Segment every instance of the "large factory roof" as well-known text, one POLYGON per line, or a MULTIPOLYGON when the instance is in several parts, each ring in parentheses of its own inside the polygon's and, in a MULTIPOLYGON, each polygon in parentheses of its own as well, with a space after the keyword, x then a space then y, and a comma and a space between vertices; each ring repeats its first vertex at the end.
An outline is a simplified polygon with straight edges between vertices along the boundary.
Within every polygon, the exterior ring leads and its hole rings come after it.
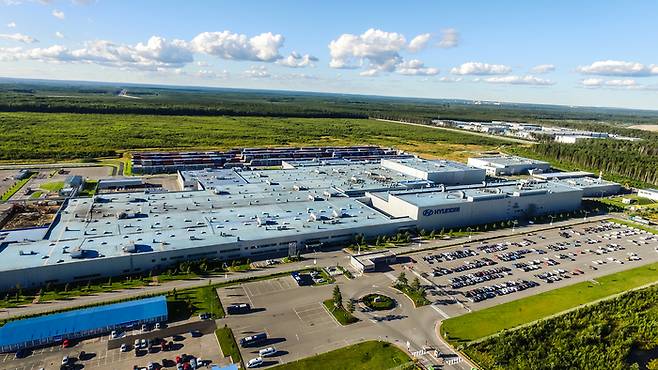
POLYGON ((491 165, 496 166, 503 167, 519 165, 547 165, 550 163, 543 161, 537 160, 516 156, 491 156, 487 157, 481 157, 473 158, 480 161, 487 162, 491 165))
POLYGON ((208 191, 147 194, 143 193, 124 193, 100 196, 93 199, 73 199, 61 214, 61 219, 51 230, 49 240, 35 242, 10 244, 0 250, 0 271, 73 262, 80 259, 112 257, 130 255, 125 249, 134 248, 137 253, 158 252, 224 244, 229 245, 241 241, 257 241, 272 238, 301 236, 325 231, 348 230, 369 226, 383 225, 392 222, 404 222, 404 220, 391 221, 388 217, 355 199, 344 197, 310 200, 306 192, 287 192, 277 201, 269 198, 261 204, 255 201, 250 204, 232 204, 234 198, 216 195, 208 191))
POLYGON ((450 205, 467 202, 474 202, 502 198, 543 194, 550 193, 578 191, 572 187, 552 182, 525 182, 517 185, 511 185, 507 184, 498 186, 476 187, 463 187, 459 190, 452 190, 448 189, 445 191, 439 188, 435 188, 409 191, 398 191, 386 193, 373 194, 385 200, 392 196, 420 208, 431 206, 435 206, 450 205))
POLYGON ((443 160, 426 160, 415 157, 410 158, 394 159, 382 159, 383 164, 387 162, 396 163, 416 169, 421 171, 430 173, 433 172, 459 172, 471 170, 477 170, 463 163, 453 161, 443 160))

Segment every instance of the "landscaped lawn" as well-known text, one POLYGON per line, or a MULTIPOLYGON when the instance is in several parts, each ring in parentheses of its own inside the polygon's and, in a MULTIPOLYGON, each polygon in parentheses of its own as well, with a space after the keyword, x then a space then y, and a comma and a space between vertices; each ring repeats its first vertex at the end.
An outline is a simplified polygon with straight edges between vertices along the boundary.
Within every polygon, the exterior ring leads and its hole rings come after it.
POLYGON ((400 370, 405 369, 413 369, 415 366, 408 355, 400 349, 387 342, 375 341, 369 341, 360 343, 304 359, 274 367, 273 370, 357 370, 386 369, 395 368, 400 370), (401 366, 408 363, 408 367, 401 366))
POLYGON ((636 268, 605 276, 595 279, 597 283, 588 281, 557 289, 471 313, 449 319, 443 322, 441 327, 442 333, 448 340, 454 343, 471 341, 494 334, 504 329, 509 329, 600 299, 646 284, 658 281, 658 262, 636 268))
POLYGON ((39 187, 44 190, 51 192, 58 192, 62 189, 64 185, 64 181, 55 181, 57 182, 52 182, 41 184, 39 187))
POLYGON ((242 358, 237 344, 235 338, 231 329, 226 326, 217 329, 215 333, 224 356, 231 356, 234 363, 242 363, 242 358))
POLYGON ((419 307, 430 304, 430 301, 426 298, 424 293, 420 290, 416 290, 407 285, 406 286, 396 285, 395 288, 401 291, 414 302, 415 307, 419 307))
POLYGON ((170 318, 175 321, 178 320, 183 320, 200 313, 211 313, 214 319, 223 318, 225 315, 223 307, 217 295, 215 286, 209 286, 202 287, 177 291, 174 296, 171 291, 167 297, 170 318))
POLYGON ((349 312, 342 307, 335 307, 333 299, 328 299, 323 302, 323 304, 327 309, 335 318, 340 324, 344 325, 348 325, 354 323, 359 320, 349 312))

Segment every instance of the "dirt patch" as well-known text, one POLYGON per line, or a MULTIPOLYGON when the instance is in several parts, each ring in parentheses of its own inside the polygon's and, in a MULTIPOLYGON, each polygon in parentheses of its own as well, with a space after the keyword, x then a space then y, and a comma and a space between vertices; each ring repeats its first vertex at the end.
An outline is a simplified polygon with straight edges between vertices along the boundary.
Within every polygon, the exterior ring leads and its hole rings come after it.
POLYGON ((658 132, 658 125, 632 125, 634 126, 630 126, 629 128, 641 130, 646 131, 654 132, 658 132))
POLYGON ((4 225, 0 225, 2 228, 11 230, 23 228, 44 226, 50 224, 52 221, 59 208, 59 204, 52 202, 36 202, 38 203, 22 204, 14 204, 10 210, 8 216, 4 221, 4 225))

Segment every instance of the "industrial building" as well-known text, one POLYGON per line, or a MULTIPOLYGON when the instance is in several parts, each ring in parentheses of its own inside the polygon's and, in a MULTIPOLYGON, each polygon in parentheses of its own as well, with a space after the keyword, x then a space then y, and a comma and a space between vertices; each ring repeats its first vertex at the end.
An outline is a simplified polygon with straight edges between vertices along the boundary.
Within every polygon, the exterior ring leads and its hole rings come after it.
POLYGON ((637 195, 638 193, 638 197, 646 198, 654 201, 658 201, 658 189, 653 189, 650 188, 646 189, 639 189, 637 195))
POLYGON ((24 288, 34 288, 47 283, 83 282, 111 276, 161 271, 177 263, 192 259, 262 259, 289 254, 293 251, 316 250, 350 243, 357 234, 374 238, 416 228, 433 229, 459 227, 575 210, 580 207, 584 189, 556 181, 537 180, 516 182, 483 183, 483 170, 448 161, 429 161, 413 157, 391 160, 385 153, 381 159, 350 160, 346 158, 287 160, 285 170, 209 169, 177 172, 186 192, 152 192, 148 191, 101 194, 91 198, 68 199, 56 215, 55 220, 40 238, 19 230, 8 233, 0 243, 0 290, 9 290, 19 285, 24 288))
POLYGON ((397 259, 396 254, 389 250, 353 255, 350 258, 350 263, 359 273, 372 272, 380 268, 385 267, 396 262, 397 259))
POLYGON ((60 342, 65 339, 72 340, 111 332, 113 330, 124 330, 128 328, 138 328, 143 324, 149 324, 167 321, 168 317, 167 301, 165 296, 158 296, 150 298, 135 300, 83 309, 79 309, 58 313, 11 321, 0 327, 0 352, 16 351, 20 349, 48 345, 60 342))
POLYGON ((605 180, 600 177, 596 178, 593 174, 588 172, 577 171, 575 172, 558 172, 535 174, 533 176, 538 179, 546 180, 555 182, 581 189, 584 197, 603 197, 618 194, 621 190, 621 185, 617 183, 605 180))
POLYGON ((496 156, 471 158, 468 159, 468 165, 477 168, 484 169, 487 175, 492 176, 515 175, 527 174, 531 172, 540 172, 550 170, 550 164, 547 162, 541 161, 515 156, 508 156, 500 155, 496 156))

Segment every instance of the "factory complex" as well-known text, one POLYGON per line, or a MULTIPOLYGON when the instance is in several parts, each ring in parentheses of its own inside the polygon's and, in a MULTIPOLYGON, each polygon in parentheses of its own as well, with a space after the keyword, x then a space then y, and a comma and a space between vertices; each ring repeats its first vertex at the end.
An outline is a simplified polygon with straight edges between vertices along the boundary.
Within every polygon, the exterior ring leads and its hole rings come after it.
MULTIPOLYGON (((162 271, 179 262, 194 259, 261 259, 347 245, 359 234, 371 238, 419 228, 430 230, 464 227, 506 220, 518 220, 540 215, 572 211, 580 208, 582 197, 593 192, 589 187, 615 184, 602 184, 591 177, 570 177, 487 182, 487 169, 444 160, 425 160, 388 149, 370 149, 358 159, 337 157, 277 159, 283 169, 232 168, 176 169, 181 192, 160 192, 141 191, 103 194, 90 198, 68 198, 48 228, 38 238, 24 230, 0 232, 0 289, 33 288, 49 283, 84 282, 104 277, 162 271)), ((541 164, 516 157, 502 157, 481 159, 483 165, 509 169, 495 175, 526 171, 541 164), (517 169, 522 163, 525 170, 517 169)), ((123 182, 109 182, 107 186, 122 186, 123 182)))

